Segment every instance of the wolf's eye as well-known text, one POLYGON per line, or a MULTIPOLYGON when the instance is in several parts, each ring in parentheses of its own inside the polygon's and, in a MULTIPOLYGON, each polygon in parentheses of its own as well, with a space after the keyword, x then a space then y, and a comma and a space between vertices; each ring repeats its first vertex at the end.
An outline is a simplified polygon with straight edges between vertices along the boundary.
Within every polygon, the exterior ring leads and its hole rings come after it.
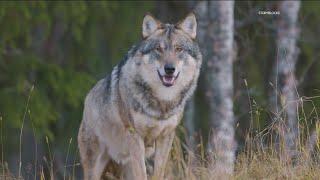
POLYGON ((181 52, 183 50, 180 46, 176 46, 178 47, 175 47, 175 51, 177 52, 181 52))
POLYGON ((161 53, 162 52, 162 48, 159 46, 158 46, 154 49, 157 51, 161 53))

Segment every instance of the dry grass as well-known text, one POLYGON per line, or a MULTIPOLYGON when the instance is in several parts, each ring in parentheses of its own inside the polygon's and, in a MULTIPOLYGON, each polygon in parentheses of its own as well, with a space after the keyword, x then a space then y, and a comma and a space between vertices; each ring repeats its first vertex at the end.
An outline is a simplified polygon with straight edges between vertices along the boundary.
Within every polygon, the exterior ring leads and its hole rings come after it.
MULTIPOLYGON (((247 138, 244 150, 238 154, 235 164, 234 174, 230 175, 216 173, 210 173, 206 156, 205 150, 205 146, 201 139, 195 154, 191 152, 183 141, 177 137, 175 138, 170 156, 171 156, 166 168, 166 178, 172 180, 199 180, 216 179, 220 180, 227 179, 245 180, 250 179, 313 179, 317 180, 320 179, 320 143, 319 138, 315 138, 316 140, 312 154, 310 152, 307 141, 310 133, 310 131, 300 127, 301 131, 297 156, 291 161, 283 160, 283 154, 285 154, 283 150, 277 151, 272 146, 273 142, 268 145, 263 143, 266 136, 270 135, 271 130, 265 130, 254 136, 247 138)), ((0 167, 0 180, 4 179, 8 180, 21 179, 13 176, 10 172, 6 163, 4 162, 0 167)), ((37 179, 43 180, 48 179, 56 179, 57 175, 53 172, 58 172, 50 165, 50 173, 45 173, 41 167, 41 172, 36 172, 37 179)), ((70 180, 77 179, 73 173, 63 173, 63 179, 70 180)), ((320 133, 320 123, 318 122, 314 131, 315 137, 319 137, 320 133)), ((178 128, 177 132, 183 135, 185 131, 180 128, 178 128)), ((79 166, 78 162, 73 162, 73 170, 75 166, 79 166)), ((48 164, 53 164, 52 162, 52 158, 50 158, 48 164)), ((69 145, 73 142, 70 140, 69 145)), ((48 139, 46 144, 49 144, 48 139)))
MULTIPOLYGON (((198 180, 216 179, 220 180, 227 179, 237 179, 241 180, 254 179, 320 179, 320 143, 319 139, 320 131, 320 124, 318 114, 314 105, 313 109, 308 116, 302 111, 303 119, 306 123, 301 123, 299 128, 300 134, 298 151, 297 155, 293 161, 284 161, 282 155, 285 154, 283 150, 277 151, 272 146, 272 141, 269 146, 265 142, 265 138, 271 134, 273 128, 278 129, 271 125, 269 129, 262 130, 257 131, 258 134, 248 136, 244 150, 238 154, 236 159, 234 173, 228 176, 215 173, 211 173, 207 167, 208 163, 206 159, 205 146, 201 138, 195 154, 190 152, 184 142, 180 140, 177 136, 174 141, 170 159, 167 165, 166 174, 167 179, 178 180, 198 180), (313 118, 316 119, 315 129, 311 131, 306 121, 313 118), (310 143, 308 143, 308 137, 314 137, 313 148, 313 154, 310 153, 310 143)), ((46 164, 40 164, 36 165, 40 172, 35 172, 33 179, 38 179, 42 180, 49 179, 55 179, 57 170, 53 166, 53 160, 52 153, 48 152, 51 156, 47 158, 46 164), (49 173, 44 172, 43 166, 47 166, 49 173)), ((76 179, 75 174, 75 167, 80 165, 79 162, 74 161, 72 165, 65 164, 63 175, 63 180, 71 180, 76 179)), ((0 180, 4 179, 8 180, 19 179, 24 179, 14 177, 10 172, 7 165, 2 159, 7 159, 2 156, 0 164, 0 180)), ((72 139, 70 139, 66 156, 66 163, 68 159, 70 145, 72 144, 72 139)), ((178 128, 177 132, 184 136, 186 132, 178 128)), ((46 142, 50 151, 48 138, 46 138, 46 142)), ((257 122, 259 122, 259 115, 257 115, 257 122)), ((256 132, 251 129, 250 132, 256 132)), ((251 121, 254 122, 253 116, 251 121)), ((20 151, 21 149, 21 141, 20 143, 20 151)), ((303 110, 303 105, 301 109, 303 110)))
POLYGON ((238 158, 236 164, 236 170, 233 179, 319 179, 320 177, 319 164, 312 163, 308 160, 303 158, 299 160, 299 161, 296 165, 292 165, 287 163, 285 163, 272 153, 265 152, 267 153, 255 153, 250 157, 242 153, 238 158))
MULTIPOLYGON (((171 158, 167 166, 167 174, 166 172, 167 179, 178 180, 189 180, 200 179, 198 180, 216 179, 220 180, 225 179, 235 179, 239 180, 256 179, 320 179, 320 162, 319 164, 320 155, 319 147, 316 147, 316 150, 312 157, 308 156, 302 148, 301 149, 299 157, 295 161, 294 165, 281 160, 277 152, 271 147, 264 148, 258 147, 253 148, 238 154, 235 164, 235 170, 232 176, 219 175, 215 174, 210 174, 205 157, 205 151, 201 143, 198 147, 198 155, 194 155, 185 151, 185 146, 176 136, 171 154, 171 158)), ((0 179, 6 179, 8 180, 19 179, 12 176, 6 165, 1 167, 0 179)), ((45 178, 44 172, 40 172, 41 177, 37 178, 42 180, 47 179, 55 179, 50 177, 45 178)), ((75 179, 75 177, 65 177, 65 179, 75 179)))
MULTIPOLYGON (((233 175, 225 176, 227 175, 218 175, 209 171, 204 153, 205 151, 202 144, 198 146, 198 155, 195 156, 190 153, 185 152, 181 141, 176 137, 171 154, 171 159, 167 167, 167 175, 168 179, 191 179, 189 180, 198 179, 202 180, 211 179, 235 179, 239 180, 256 179, 320 179, 320 154, 319 147, 320 146, 316 146, 311 156, 308 152, 305 147, 301 145, 297 156, 293 161, 284 161, 274 147, 271 146, 267 147, 261 147, 261 143, 253 146, 252 142, 257 142, 258 137, 249 140, 250 147, 246 147, 244 152, 242 152, 237 155, 237 159, 235 163, 235 170, 233 175)), ((317 144, 319 145, 319 138, 317 144)))

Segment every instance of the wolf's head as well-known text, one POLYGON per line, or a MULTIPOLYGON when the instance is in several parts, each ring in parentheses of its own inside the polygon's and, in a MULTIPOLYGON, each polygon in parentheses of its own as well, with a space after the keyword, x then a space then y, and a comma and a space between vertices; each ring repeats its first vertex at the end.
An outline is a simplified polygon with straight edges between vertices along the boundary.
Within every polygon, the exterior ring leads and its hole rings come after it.
POLYGON ((197 81, 202 58, 198 45, 195 41, 197 25, 195 15, 192 13, 176 24, 165 24, 148 14, 143 18, 142 29, 143 41, 137 46, 134 54, 135 68, 139 74, 141 80, 148 84, 159 98, 166 100, 170 100, 188 86, 191 86, 192 81, 197 81))

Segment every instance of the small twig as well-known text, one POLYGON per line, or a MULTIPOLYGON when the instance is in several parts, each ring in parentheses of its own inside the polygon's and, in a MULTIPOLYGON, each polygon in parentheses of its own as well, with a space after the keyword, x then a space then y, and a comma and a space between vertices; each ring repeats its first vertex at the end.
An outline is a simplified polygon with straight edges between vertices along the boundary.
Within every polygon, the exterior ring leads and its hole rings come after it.
POLYGON ((32 91, 33 93, 34 86, 32 86, 30 91, 29 94, 27 101, 26 107, 25 110, 23 117, 22 123, 20 131, 19 149, 20 153, 19 151, 19 167, 18 176, 19 174, 18 178, 21 178, 21 174, 22 162, 22 137, 24 125, 25 120, 28 109, 31 96, 32 91))
MULTIPOLYGON (((72 138, 70 138, 67 152, 66 159, 65 160, 65 164, 69 163, 68 162, 68 159, 70 147, 72 143, 72 138)), ((64 168, 64 172, 63 179, 65 180, 66 178, 66 174, 67 168, 66 164, 64 168)))

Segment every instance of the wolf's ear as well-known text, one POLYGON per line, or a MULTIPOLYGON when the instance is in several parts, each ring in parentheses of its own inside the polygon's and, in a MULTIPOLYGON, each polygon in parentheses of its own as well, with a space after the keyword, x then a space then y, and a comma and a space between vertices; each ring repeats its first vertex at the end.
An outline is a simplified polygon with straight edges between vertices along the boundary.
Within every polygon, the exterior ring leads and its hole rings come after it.
POLYGON ((142 32, 143 38, 147 38, 148 37, 152 34, 160 27, 161 23, 149 14, 146 14, 144 17, 143 21, 142 30, 143 30, 142 32))
POLYGON ((196 18, 194 14, 195 13, 190 13, 185 19, 178 23, 177 22, 177 27, 181 29, 186 33, 193 39, 197 38, 196 37, 197 25, 196 18))

